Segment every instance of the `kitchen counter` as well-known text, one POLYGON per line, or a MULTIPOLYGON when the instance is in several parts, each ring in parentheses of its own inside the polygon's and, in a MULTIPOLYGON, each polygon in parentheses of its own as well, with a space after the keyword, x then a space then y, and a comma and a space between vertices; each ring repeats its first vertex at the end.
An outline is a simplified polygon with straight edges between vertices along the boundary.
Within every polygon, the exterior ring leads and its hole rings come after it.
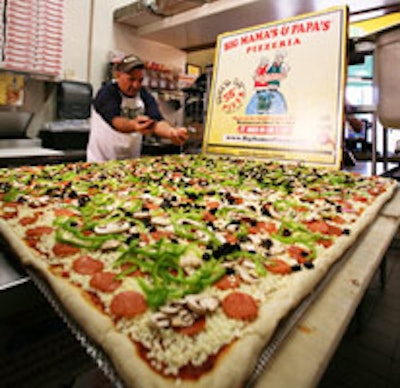
POLYGON ((42 146, 42 140, 38 138, 19 138, 15 139, 0 139, 0 167, 11 167, 24 165, 64 163, 69 162, 78 162, 76 161, 86 160, 86 149, 74 149, 60 150, 42 146))
POLYGON ((64 151, 41 148, 36 148, 31 148, 5 149, 0 149, 0 167, 12 167, 24 165, 52 164, 61 163, 77 162, 86 160, 86 150, 62 150, 64 151))

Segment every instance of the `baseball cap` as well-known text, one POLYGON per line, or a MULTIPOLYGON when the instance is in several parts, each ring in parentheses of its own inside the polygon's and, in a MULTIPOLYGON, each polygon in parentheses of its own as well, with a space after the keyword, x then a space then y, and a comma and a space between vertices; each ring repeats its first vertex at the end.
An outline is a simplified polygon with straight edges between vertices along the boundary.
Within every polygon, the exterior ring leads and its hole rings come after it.
POLYGON ((125 56, 122 60, 116 67, 117 70, 126 73, 128 73, 135 68, 143 68, 144 64, 141 59, 137 56, 132 54, 125 56))

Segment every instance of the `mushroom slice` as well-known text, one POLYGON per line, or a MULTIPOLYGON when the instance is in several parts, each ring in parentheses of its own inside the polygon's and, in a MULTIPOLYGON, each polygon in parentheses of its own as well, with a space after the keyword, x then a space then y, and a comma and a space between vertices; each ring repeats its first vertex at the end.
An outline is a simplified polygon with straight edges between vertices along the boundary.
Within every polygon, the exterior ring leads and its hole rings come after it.
POLYGON ((256 265, 253 261, 249 260, 242 260, 244 261, 240 264, 244 267, 248 269, 256 269, 256 265))
POLYGON ((202 264, 202 259, 190 253, 186 255, 181 257, 179 263, 180 267, 185 268, 196 268, 201 266, 202 264))
POLYGON ((3 212, 7 214, 17 213, 18 211, 18 209, 16 207, 10 206, 5 205, 3 209, 3 212))
POLYGON ((211 296, 189 295, 185 299, 187 303, 187 307, 192 311, 200 315, 204 315, 208 312, 212 312, 216 310, 219 305, 219 300, 215 297, 211 296))
POLYGON ((170 326, 170 321, 169 317, 165 314, 161 312, 156 312, 150 316, 149 323, 150 326, 154 328, 166 328, 170 326))
POLYGON ((171 325, 174 327, 186 327, 192 325, 195 321, 196 317, 187 310, 182 310, 176 315, 171 317, 171 325))
POLYGON ((122 221, 111 222, 105 225, 101 225, 95 226, 94 231, 96 234, 101 235, 109 234, 120 233, 130 230, 130 226, 129 222, 121 220, 122 221))
POLYGON ((36 198, 32 199, 28 199, 28 205, 33 208, 36 208, 41 207, 47 205, 50 201, 50 197, 48 196, 43 196, 36 198))
POLYGON ((160 311, 165 314, 171 315, 176 314, 180 311, 182 307, 178 305, 168 304, 170 305, 167 305, 160 307, 160 311))
POLYGON ((151 220, 151 222, 153 225, 164 226, 169 226, 171 223, 170 219, 168 217, 164 217, 158 216, 157 217, 153 217, 151 220))
POLYGON ((138 211, 133 214, 135 218, 141 220, 150 219, 151 217, 150 213, 147 211, 138 211))
POLYGON ((236 270, 240 277, 245 283, 250 284, 254 283, 259 279, 257 275, 254 270, 245 268, 246 267, 238 266, 237 265, 236 270))
POLYGON ((117 240, 107 240, 102 244, 101 249, 103 251, 108 251, 113 250, 117 248, 121 245, 121 242, 117 240))

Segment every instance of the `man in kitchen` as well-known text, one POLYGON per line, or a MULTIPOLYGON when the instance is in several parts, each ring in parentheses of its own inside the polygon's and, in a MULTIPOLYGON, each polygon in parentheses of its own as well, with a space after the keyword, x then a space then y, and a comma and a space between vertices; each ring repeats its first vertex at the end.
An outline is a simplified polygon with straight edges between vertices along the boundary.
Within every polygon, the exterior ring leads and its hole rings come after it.
POLYGON ((188 131, 185 127, 176 128, 170 125, 162 116, 157 103, 153 96, 142 86, 144 75, 144 63, 135 55, 127 55, 115 66, 115 79, 104 84, 99 90, 93 102, 89 140, 87 148, 87 160, 91 162, 96 161, 104 161, 116 159, 126 159, 140 157, 142 139, 143 135, 153 134, 170 140, 175 145, 181 145, 188 140, 188 131))

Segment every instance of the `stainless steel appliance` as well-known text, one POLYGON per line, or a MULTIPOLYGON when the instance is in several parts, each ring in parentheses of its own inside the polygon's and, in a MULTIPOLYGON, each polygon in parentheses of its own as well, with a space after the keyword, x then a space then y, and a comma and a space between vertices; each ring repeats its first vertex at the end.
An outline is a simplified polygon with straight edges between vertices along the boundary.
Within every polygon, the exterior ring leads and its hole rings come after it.
POLYGON ((81 150, 85 152, 89 136, 89 120, 91 111, 92 95, 92 86, 88 83, 72 81, 61 81, 57 86, 57 104, 56 106, 57 120, 52 122, 46 123, 39 134, 44 147, 60 150, 81 150))
POLYGON ((44 161, 48 158, 64 156, 63 154, 56 150, 43 147, 40 139, 36 138, 34 139, 26 137, 26 130, 33 116, 33 113, 21 111, 0 111, 0 166, 5 166, 34 163, 40 161, 44 161))

